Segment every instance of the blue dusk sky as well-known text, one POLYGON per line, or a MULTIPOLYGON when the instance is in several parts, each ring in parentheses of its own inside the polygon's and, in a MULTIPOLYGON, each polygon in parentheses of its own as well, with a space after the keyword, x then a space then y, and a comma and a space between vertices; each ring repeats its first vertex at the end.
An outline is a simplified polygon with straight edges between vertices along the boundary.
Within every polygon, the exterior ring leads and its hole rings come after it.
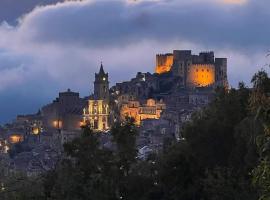
POLYGON ((174 49, 191 49, 194 53, 213 50, 217 57, 228 57, 228 74, 230 85, 237 86, 238 81, 243 81, 249 84, 252 75, 261 68, 265 68, 269 73, 269 68, 265 65, 270 62, 266 55, 270 48, 270 0, 95 0, 75 1, 53 0, 0 0, 0 123, 5 123, 15 118, 17 114, 35 113, 41 106, 50 102, 57 96, 59 92, 70 88, 81 93, 81 96, 90 95, 95 72, 99 70, 100 60, 104 63, 105 71, 109 72, 111 85, 132 78, 138 71, 147 72, 153 72, 155 64, 155 54, 170 52, 174 49))

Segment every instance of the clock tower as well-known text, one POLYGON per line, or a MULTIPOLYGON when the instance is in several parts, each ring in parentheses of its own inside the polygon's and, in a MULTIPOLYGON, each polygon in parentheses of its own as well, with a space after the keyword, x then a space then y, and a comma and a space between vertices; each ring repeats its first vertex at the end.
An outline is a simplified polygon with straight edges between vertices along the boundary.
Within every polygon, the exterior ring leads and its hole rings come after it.
POLYGON ((109 105, 109 88, 108 73, 105 73, 103 67, 102 62, 101 64, 99 72, 100 73, 95 73, 94 90, 94 94, 90 96, 87 107, 83 110, 83 122, 85 123, 89 122, 94 131, 105 131, 109 129, 110 128, 109 119, 110 112, 109 105))
POLYGON ((108 73, 105 73, 103 67, 103 65, 102 62, 100 68, 99 73, 95 73, 94 90, 94 97, 95 99, 104 100, 109 100, 109 88, 108 73))

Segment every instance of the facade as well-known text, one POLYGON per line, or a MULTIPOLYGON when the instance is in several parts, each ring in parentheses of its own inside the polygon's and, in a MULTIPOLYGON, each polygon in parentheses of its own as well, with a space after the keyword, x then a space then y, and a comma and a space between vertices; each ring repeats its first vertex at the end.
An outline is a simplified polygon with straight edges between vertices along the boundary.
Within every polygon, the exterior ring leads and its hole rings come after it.
POLYGON ((149 119, 159 119, 161 116, 162 111, 166 109, 166 105, 165 104, 162 100, 158 101, 157 101, 153 99, 148 99, 145 104, 141 104, 139 101, 131 99, 127 102, 122 104, 120 112, 121 118, 123 121, 125 118, 126 117, 131 117, 135 119, 135 123, 138 125, 140 125, 142 121, 142 120, 149 119))
POLYGON ((189 88, 199 87, 218 86, 222 86, 227 87, 228 83, 227 82, 227 58, 214 58, 214 52, 203 52, 198 55, 193 55, 190 50, 174 50, 172 54, 163 54, 165 55, 160 54, 156 56, 156 67, 155 72, 158 74, 162 74, 170 72, 177 77, 181 77, 182 83, 183 86, 189 88))
POLYGON ((52 103, 45 106, 41 109, 41 115, 43 119, 43 125, 46 131, 47 130, 67 130, 71 131, 76 130, 80 130, 80 125, 82 112, 84 105, 84 100, 79 97, 79 93, 73 92, 69 89, 65 92, 61 92, 59 93, 59 97, 55 99, 52 103))
POLYGON ((95 74, 94 89, 94 94, 92 95, 88 101, 87 107, 83 110, 83 123, 90 123, 91 127, 96 131, 104 131, 109 129, 110 128, 109 123, 109 117, 110 113, 109 106, 109 88, 108 73, 104 73, 103 65, 101 64, 99 72, 95 74))
POLYGON ((133 78, 129 81, 127 81, 120 83, 116 83, 116 85, 111 88, 111 91, 117 95, 121 95, 126 94, 131 95, 137 98, 141 99, 145 99, 149 98, 149 94, 154 90, 158 90, 158 78, 150 73, 148 72, 146 73, 138 72, 135 78, 133 78))
POLYGON ((26 133, 29 134, 36 135, 40 134, 40 133, 43 129, 43 122, 40 111, 39 112, 35 114, 23 115, 18 115, 15 122, 18 126, 18 124, 23 124, 24 128, 26 129, 26 133))

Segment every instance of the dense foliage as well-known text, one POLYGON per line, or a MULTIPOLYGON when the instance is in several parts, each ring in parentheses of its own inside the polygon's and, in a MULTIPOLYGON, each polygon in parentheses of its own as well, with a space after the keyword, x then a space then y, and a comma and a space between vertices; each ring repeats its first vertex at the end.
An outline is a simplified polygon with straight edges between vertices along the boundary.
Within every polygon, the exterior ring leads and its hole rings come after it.
POLYGON ((162 153, 157 155, 153 154, 146 161, 138 160, 136 146, 137 129, 132 119, 128 119, 123 123, 116 123, 112 129, 112 135, 113 141, 116 145, 113 151, 100 146, 98 136, 87 125, 83 129, 82 136, 64 145, 65 157, 54 171, 48 173, 33 184, 33 180, 25 178, 23 185, 13 190, 12 185, 5 189, 5 195, 10 194, 17 197, 7 199, 86 200, 115 200, 119 199, 138 200, 240 200, 270 199, 270 80, 266 71, 259 71, 252 79, 253 88, 248 90, 243 83, 239 83, 239 88, 227 90, 223 88, 217 89, 215 100, 206 108, 194 114, 191 121, 184 126, 183 133, 185 140, 175 142, 162 153))

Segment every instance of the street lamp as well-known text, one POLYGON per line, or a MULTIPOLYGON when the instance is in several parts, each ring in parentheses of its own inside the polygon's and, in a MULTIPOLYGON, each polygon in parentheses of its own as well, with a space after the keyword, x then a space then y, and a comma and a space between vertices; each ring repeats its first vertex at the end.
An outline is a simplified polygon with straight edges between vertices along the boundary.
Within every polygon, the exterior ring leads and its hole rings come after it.
POLYGON ((58 120, 53 121, 53 125, 55 129, 56 128, 59 132, 60 133, 61 133, 61 129, 63 125, 63 122, 62 121, 58 119, 58 120))

